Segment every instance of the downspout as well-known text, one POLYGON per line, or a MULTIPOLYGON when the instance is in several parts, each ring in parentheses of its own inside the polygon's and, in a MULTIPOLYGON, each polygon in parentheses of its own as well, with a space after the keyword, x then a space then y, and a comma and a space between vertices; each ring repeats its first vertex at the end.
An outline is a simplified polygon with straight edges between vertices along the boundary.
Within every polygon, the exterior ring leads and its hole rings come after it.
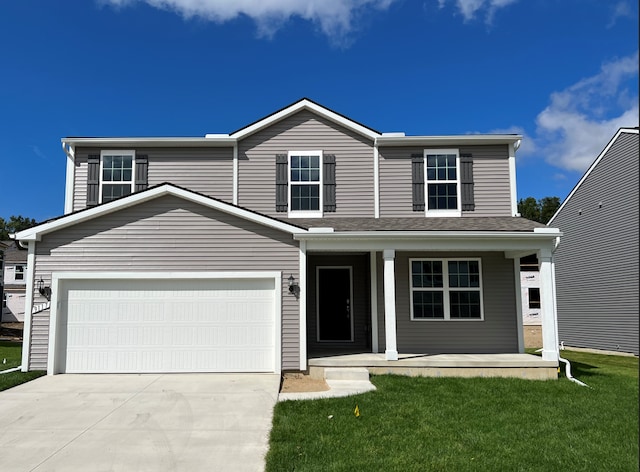
MULTIPOLYGON (((559 341, 556 337, 556 349, 558 350, 558 361, 565 363, 565 374, 568 379, 573 382, 581 386, 591 388, 585 383, 573 377, 571 373, 571 367, 570 362, 566 359, 560 356, 559 341)), ((558 337, 557 320, 557 301, 556 297, 555 262, 552 267, 552 285, 554 293, 553 296, 554 305, 556 305, 554 308, 556 315, 556 327, 555 332, 558 337)), ((555 240, 554 248, 552 250, 552 259, 560 243, 560 239, 558 236, 555 240)))

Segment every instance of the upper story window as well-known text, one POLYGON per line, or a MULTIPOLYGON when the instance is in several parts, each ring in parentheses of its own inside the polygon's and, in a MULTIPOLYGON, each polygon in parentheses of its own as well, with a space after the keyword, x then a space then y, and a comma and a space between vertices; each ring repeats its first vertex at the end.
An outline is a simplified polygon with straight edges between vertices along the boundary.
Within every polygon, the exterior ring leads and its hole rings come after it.
POLYGON ((132 193, 134 186, 134 166, 135 160, 134 151, 102 151, 101 156, 101 163, 100 194, 102 204, 132 193))
POLYGON ((336 212, 336 156, 322 151, 303 151, 290 151, 286 154, 275 154, 275 211, 287 213, 289 217, 321 217, 326 213, 336 212))
POLYGON ((440 150, 425 150, 424 153, 426 183, 426 210, 427 216, 431 215, 436 216, 460 216, 461 212, 460 200, 459 163, 459 155, 457 149, 444 149, 440 150))
POLYGON ((421 154, 411 154, 412 203, 413 211, 422 212, 428 217, 455 217, 462 216, 462 212, 475 211, 473 168, 473 159, 471 154, 461 154, 458 149, 424 149, 421 154))
POLYGON ((24 276, 25 266, 23 265, 16 265, 15 268, 15 272, 14 279, 17 280, 24 280, 24 276))
POLYGON ((322 203, 322 151, 291 151, 289 154, 289 216, 322 216, 323 201, 322 203))

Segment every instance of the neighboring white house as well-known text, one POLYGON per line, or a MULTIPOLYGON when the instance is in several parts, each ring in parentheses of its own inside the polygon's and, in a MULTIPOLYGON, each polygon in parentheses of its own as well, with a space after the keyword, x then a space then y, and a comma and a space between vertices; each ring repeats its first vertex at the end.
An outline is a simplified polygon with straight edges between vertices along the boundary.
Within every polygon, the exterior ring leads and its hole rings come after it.
POLYGON ((520 280, 522 305, 523 323, 526 326, 539 326, 542 324, 541 313, 540 287, 540 278, 538 262, 534 254, 521 259, 520 270, 520 280))
POLYGON ((26 284, 27 251, 18 247, 17 243, 11 241, 4 251, 2 277, 3 282, 2 299, 2 321, 7 322, 24 321, 26 284))

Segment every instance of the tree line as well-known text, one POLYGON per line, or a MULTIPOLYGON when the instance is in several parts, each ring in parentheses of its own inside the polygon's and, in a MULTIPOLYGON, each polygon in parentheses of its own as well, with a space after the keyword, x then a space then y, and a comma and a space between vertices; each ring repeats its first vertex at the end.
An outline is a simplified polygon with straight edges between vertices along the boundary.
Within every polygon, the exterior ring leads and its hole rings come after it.
POLYGON ((1 217, 0 218, 0 240, 9 240, 9 235, 22 230, 27 229, 36 225, 37 224, 36 220, 31 218, 20 216, 11 216, 8 221, 1 217))
POLYGON ((518 211, 524 218, 546 224, 553 216, 561 205, 560 198, 555 196, 551 197, 545 197, 537 200, 533 197, 528 197, 524 199, 520 199, 518 203, 518 211))

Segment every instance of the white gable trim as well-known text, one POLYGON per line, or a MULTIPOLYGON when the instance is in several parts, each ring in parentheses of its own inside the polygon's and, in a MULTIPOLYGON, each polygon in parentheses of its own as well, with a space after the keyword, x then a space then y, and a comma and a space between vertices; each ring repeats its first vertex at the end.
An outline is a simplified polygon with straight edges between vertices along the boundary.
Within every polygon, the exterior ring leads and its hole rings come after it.
POLYGON ((168 184, 160 186, 125 197, 90 209, 84 210, 32 228, 16 233, 14 238, 20 241, 39 241, 43 235, 86 221, 130 207, 167 195, 171 195, 251 221, 259 224, 292 234, 306 232, 306 230, 223 202, 168 184))
POLYGON ((635 134, 639 134, 639 130, 632 128, 620 128, 585 173, 566 198, 553 216, 547 224, 549 227, 563 209, 567 203, 577 191, 593 170, 607 153, 620 136, 622 133, 635 134))
POLYGON ((376 139, 380 134, 343 116, 306 99, 303 99, 269 116, 235 132, 229 135, 232 137, 239 140, 244 138, 302 110, 309 110, 325 118, 371 139, 376 139))

